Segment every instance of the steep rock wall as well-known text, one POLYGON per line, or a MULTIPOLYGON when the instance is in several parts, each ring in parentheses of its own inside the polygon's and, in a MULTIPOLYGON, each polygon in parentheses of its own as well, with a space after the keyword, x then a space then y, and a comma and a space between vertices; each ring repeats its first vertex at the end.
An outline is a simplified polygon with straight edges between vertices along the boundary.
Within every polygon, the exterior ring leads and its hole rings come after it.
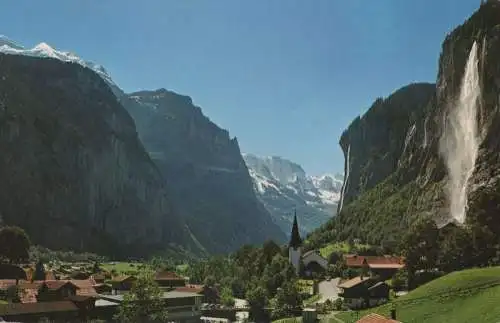
POLYGON ((100 77, 90 70, 78 65, 55 60, 0 54, 0 221, 6 224, 15 224, 25 228, 35 242, 50 248, 65 248, 75 250, 91 250, 113 255, 143 255, 154 250, 168 248, 169 244, 184 244, 189 247, 193 242, 181 221, 173 216, 161 175, 138 140, 133 120, 100 77))
POLYGON ((191 98, 161 89, 156 91, 143 91, 121 96, 120 100, 130 113, 136 122, 140 138, 151 156, 169 183, 168 188, 170 194, 173 198, 175 211, 184 218, 200 244, 212 253, 231 252, 244 244, 259 244, 270 238, 279 242, 284 241, 285 235, 273 221, 270 215, 257 198, 253 190, 253 183, 243 159, 236 138, 230 138, 229 133, 212 122, 204 115, 199 107, 194 106, 191 98))

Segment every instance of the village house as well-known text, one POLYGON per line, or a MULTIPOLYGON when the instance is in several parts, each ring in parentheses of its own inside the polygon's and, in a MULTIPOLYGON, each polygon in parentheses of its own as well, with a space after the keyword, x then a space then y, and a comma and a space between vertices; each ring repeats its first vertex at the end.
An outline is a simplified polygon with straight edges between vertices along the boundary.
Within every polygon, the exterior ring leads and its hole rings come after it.
POLYGON ((100 284, 104 283, 106 278, 104 274, 100 274, 98 273, 96 274, 95 274, 90 277, 96 284, 100 284))
POLYGON ((405 267, 404 261, 402 257, 392 256, 387 255, 383 256, 371 256, 349 255, 344 255, 345 262, 347 267, 353 269, 360 269, 378 276, 382 279, 388 279, 392 277, 397 271, 405 267))
POLYGON ((174 272, 164 271, 160 271, 155 274, 155 280, 161 288, 174 288, 184 286, 186 285, 186 279, 178 275, 174 272))
POLYGON ((10 288, 16 288, 20 303, 32 303, 57 300, 64 300, 68 297, 76 295, 81 296, 97 297, 97 294, 90 280, 59 280, 43 281, 9 280, 0 280, 0 297, 4 298, 10 288))
POLYGON ((111 282, 113 293, 118 294, 116 293, 121 293, 125 292, 130 291, 132 287, 136 280, 136 277, 127 275, 123 276, 116 276, 112 278, 111 282))
POLYGON ((69 281, 59 280, 35 281, 5 280, 0 280, 0 291, 5 292, 9 289, 15 288, 18 295, 18 303, 11 303, 4 305, 0 305, 0 317, 7 320, 26 322, 36 322, 42 318, 47 318, 52 321, 57 322, 79 322, 83 321, 90 316, 94 309, 95 304, 95 300, 98 295, 95 291, 90 280, 73 280, 69 281))
POLYGON ((384 281, 377 281, 371 277, 359 276, 343 282, 338 285, 340 291, 339 296, 343 298, 344 302, 349 308, 353 309, 377 306, 387 302, 389 298, 390 287, 384 281))
POLYGON ((178 287, 174 290, 180 292, 185 292, 194 293, 202 296, 202 303, 216 304, 220 302, 220 298, 219 293, 215 287, 210 287, 203 285, 195 285, 191 284, 186 286, 178 287))
POLYGON ((62 300, 67 298, 71 296, 75 296, 76 294, 77 286, 72 283, 68 281, 52 280, 54 281, 45 281, 41 283, 40 287, 38 287, 37 302, 53 301, 62 300))
MULTIPOLYGON (((174 321, 180 323, 191 323, 200 322, 201 314, 201 309, 200 309, 203 296, 196 293, 173 291, 163 292, 162 298, 165 308, 168 313, 168 317, 169 321, 174 321)), ((124 300, 124 295, 100 295, 99 299, 96 303, 96 309, 99 313, 98 317, 102 319, 105 317, 112 317, 118 306, 124 300)))

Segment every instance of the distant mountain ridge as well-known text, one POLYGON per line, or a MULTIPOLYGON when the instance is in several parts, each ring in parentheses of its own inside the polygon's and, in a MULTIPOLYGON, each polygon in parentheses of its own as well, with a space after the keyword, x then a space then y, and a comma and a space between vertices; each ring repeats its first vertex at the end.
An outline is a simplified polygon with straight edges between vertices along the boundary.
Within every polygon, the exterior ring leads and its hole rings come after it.
MULTIPOLYGON (((230 137, 228 131, 211 122, 193 102, 190 97, 182 95, 163 89, 126 94, 117 86, 103 66, 82 59, 71 52, 59 51, 43 42, 28 50, 4 36, 0 36, 0 53, 9 54, 4 56, 25 56, 43 58, 50 58, 69 63, 75 63, 93 71, 104 80, 115 96, 110 99, 128 111, 127 117, 133 117, 135 125, 134 134, 137 132, 139 139, 163 177, 165 187, 172 211, 171 230, 179 232, 187 233, 190 247, 211 253, 221 253, 230 252, 245 244, 259 244, 270 238, 282 243, 286 238, 257 197, 253 190, 252 181, 241 155, 237 139, 230 137), (177 227, 176 220, 181 224, 177 227)), ((139 220, 141 214, 131 212, 139 220)))
POLYGON ((343 180, 343 176, 339 174, 333 175, 311 176, 307 175, 301 166, 291 161, 277 156, 265 157, 244 153, 243 157, 253 180, 255 192, 271 214, 275 222, 285 234, 289 235, 293 219, 293 214, 296 209, 301 235, 317 228, 335 215, 340 196, 343 180))

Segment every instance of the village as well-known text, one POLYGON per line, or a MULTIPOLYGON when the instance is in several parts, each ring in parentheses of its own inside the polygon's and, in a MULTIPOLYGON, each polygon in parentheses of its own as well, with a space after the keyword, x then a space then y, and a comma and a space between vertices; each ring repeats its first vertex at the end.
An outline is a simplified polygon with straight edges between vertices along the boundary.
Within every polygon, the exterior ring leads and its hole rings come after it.
MULTIPOLYGON (((137 261, 125 263, 115 262, 100 263, 79 262, 71 263, 51 262, 45 265, 40 261, 36 263, 4 263, 0 265, 0 318, 5 322, 116 322, 116 315, 127 294, 131 292, 140 272, 145 269, 151 269, 151 265, 137 261)), ((316 249, 302 253, 302 239, 299 234, 297 219, 295 217, 288 247, 288 260, 302 286, 302 304, 290 309, 294 316, 301 316, 303 322, 315 322, 322 318, 328 318, 328 314, 339 310, 348 311, 377 306, 389 302, 391 288, 391 278, 405 266, 402 257, 383 255, 370 255, 344 254, 341 259, 326 259, 316 249), (336 276, 332 270, 339 261, 346 265, 343 276, 336 276)), ((250 305, 246 299, 232 297, 233 302, 222 301, 220 286, 205 281, 205 285, 193 282, 179 270, 167 270, 159 268, 153 274, 154 283, 161 289, 162 306, 168 315, 168 321, 184 323, 197 322, 245 322, 252 321, 250 305)), ((274 309, 267 307, 260 310, 270 313, 274 309)), ((265 320, 271 320, 271 315, 267 315, 265 320)))

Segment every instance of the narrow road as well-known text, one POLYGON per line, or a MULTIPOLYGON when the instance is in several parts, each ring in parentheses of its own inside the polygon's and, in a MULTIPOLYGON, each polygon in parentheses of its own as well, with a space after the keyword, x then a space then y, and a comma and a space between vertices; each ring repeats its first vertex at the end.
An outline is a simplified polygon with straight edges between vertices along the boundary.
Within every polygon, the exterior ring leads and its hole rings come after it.
POLYGON ((326 280, 319 283, 319 293, 321 296, 319 300, 318 299, 318 303, 323 303, 328 299, 333 302, 334 301, 338 298, 338 295, 339 291, 337 287, 338 284, 340 279, 336 278, 329 281, 326 280))

